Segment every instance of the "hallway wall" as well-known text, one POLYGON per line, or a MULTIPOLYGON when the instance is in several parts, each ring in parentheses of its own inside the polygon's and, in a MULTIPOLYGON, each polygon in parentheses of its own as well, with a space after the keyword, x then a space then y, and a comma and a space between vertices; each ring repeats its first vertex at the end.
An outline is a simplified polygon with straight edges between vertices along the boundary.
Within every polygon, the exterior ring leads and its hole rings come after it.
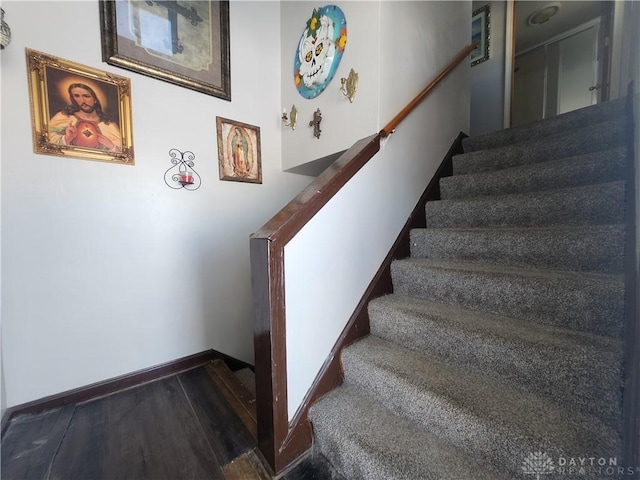
POLYGON ((271 1, 232 1, 230 6, 231 56, 231 102, 102 63, 98 1, 2 1, 5 17, 12 30, 13 41, 1 54, 2 84, 1 201, 2 333, 3 407, 9 407, 207 350, 214 349, 248 362, 253 362, 253 315, 249 259, 249 235, 266 221, 309 182, 310 178, 281 171, 280 55, 257 55, 262 45, 280 45, 280 3, 271 1), (25 47, 131 78, 135 167, 33 154, 25 47), (261 127, 263 184, 219 181, 215 119, 217 115, 261 127), (162 178, 169 165, 169 149, 192 150, 203 187, 194 192, 168 189, 162 178))
POLYGON ((379 131, 378 121, 380 64, 377 43, 380 25, 380 0, 338 2, 347 23, 347 40, 342 57, 333 79, 319 95, 311 99, 304 98, 298 91, 294 82, 294 61, 301 36, 314 9, 321 6, 314 1, 283 2, 281 14, 282 29, 281 44, 282 78, 282 107, 289 111, 294 103, 298 110, 298 125, 295 132, 288 128, 282 130, 283 169, 295 167, 347 149, 358 139, 379 131), (340 79, 348 77, 351 68, 359 75, 358 88, 353 103, 340 91, 341 83, 340 79), (323 113, 320 138, 315 138, 309 122, 317 108, 323 113))
MULTIPOLYGON (((286 316, 288 409, 289 419, 293 418, 304 397, 362 296, 446 153, 459 132, 469 130, 469 64, 463 61, 398 127, 381 149, 285 247, 286 316)), ((372 49, 379 49, 380 66, 379 119, 381 129, 436 77, 470 42, 470 2, 448 2, 382 1, 380 5, 380 27, 370 26, 368 41, 372 49)))
POLYGON ((501 129, 504 127, 504 106, 505 84, 504 74, 505 68, 505 55, 506 1, 473 1, 473 11, 489 3, 490 7, 490 52, 489 59, 472 67, 470 72, 471 106, 470 135, 477 135, 501 129))

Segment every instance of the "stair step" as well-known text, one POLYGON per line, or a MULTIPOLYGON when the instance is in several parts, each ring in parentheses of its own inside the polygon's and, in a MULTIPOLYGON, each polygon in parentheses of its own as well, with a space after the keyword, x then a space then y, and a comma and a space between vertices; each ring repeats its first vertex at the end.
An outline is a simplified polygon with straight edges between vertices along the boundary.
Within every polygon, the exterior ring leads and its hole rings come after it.
POLYGON ((440 179, 440 192, 442 200, 492 195, 502 195, 512 193, 520 193, 542 191, 624 180, 627 162, 627 148, 623 146, 609 150, 570 157, 564 159, 537 163, 494 171, 445 177, 440 179))
POLYGON ((257 438, 257 416, 255 395, 245 387, 243 383, 236 377, 225 362, 219 358, 206 365, 206 369, 209 375, 218 386, 229 403, 254 438, 257 438))
POLYGON ((561 159, 573 156, 616 148, 625 144, 626 129, 627 123, 625 117, 612 120, 582 128, 578 130, 496 148, 465 153, 453 156, 453 171, 454 175, 484 172, 541 162, 561 159))
POLYGON ((391 271, 394 293, 485 312, 574 330, 615 337, 621 337, 623 330, 624 300, 625 291, 623 275, 576 272, 564 272, 459 263, 450 263, 410 258, 392 261, 391 271))
MULTIPOLYGON (((562 408, 549 401, 506 385, 494 379, 436 361, 377 337, 370 336, 342 350, 345 384, 361 389, 391 411, 419 425, 477 459, 483 459, 497 470, 512 473, 508 478, 521 478, 523 460, 533 452, 543 451, 551 457, 576 457, 581 456, 614 457, 620 453, 620 440, 617 433, 598 419, 562 408)), ((369 419, 374 428, 382 428, 374 421, 369 419)))
POLYGON ((347 479, 460 479, 542 477, 553 480, 577 477, 602 480, 605 476, 598 467, 576 471, 560 464, 559 459, 621 459, 623 425, 625 293, 626 208, 631 160, 627 135, 631 117, 624 98, 507 130, 462 140, 464 153, 453 156, 453 175, 440 180, 440 200, 425 203, 426 227, 411 230, 411 256, 391 262, 393 292, 368 302, 370 334, 341 350, 344 384, 310 408, 316 445, 347 479), (533 467, 537 457, 552 461, 556 472, 533 467))
POLYGON ((233 372, 234 374, 241 382, 246 388, 253 395, 254 399, 256 395, 255 374, 251 369, 247 367, 233 372))
POLYGON ((575 130, 590 125, 600 123, 624 114, 626 107, 626 97, 602 103, 593 106, 589 106, 546 119, 523 125, 463 139, 463 147, 465 152, 494 148, 525 141, 535 138, 551 136, 563 131, 575 130))
POLYGON ((505 478, 491 472, 484 466, 474 461, 458 449, 405 419, 397 416, 374 400, 347 386, 342 386, 332 391, 311 407, 309 414, 315 434, 315 445, 332 463, 345 478, 352 480, 456 480, 465 479, 484 480, 505 478))
POLYGON ((549 398, 569 409, 575 409, 598 417, 609 426, 620 427, 619 411, 622 400, 622 358, 623 346, 621 340, 520 321, 516 319, 489 314, 404 296, 393 294, 373 299, 368 306, 371 334, 431 357, 496 378, 515 387, 549 398))
POLYGON ((230 462, 223 466, 224 480, 273 480, 273 478, 267 471, 263 463, 255 450, 251 450, 234 459, 230 462))
POLYGON ((625 182, 611 182, 602 184, 532 193, 506 195, 455 200, 443 200, 427 202, 425 208, 428 228, 461 228, 533 226, 618 224, 624 221, 625 182))
POLYGON ((589 271, 597 271, 609 273, 622 273, 624 268, 625 225, 595 225, 591 226, 559 227, 489 228, 463 229, 438 229, 434 228, 414 229, 410 232, 411 257, 442 261, 461 262, 560 270, 589 271))

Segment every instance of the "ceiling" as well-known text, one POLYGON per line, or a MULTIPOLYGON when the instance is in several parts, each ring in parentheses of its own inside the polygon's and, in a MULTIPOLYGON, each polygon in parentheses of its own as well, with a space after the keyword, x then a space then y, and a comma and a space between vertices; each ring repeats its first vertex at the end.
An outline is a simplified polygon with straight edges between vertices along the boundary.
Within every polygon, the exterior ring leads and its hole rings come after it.
POLYGON ((516 54, 541 43, 559 34, 597 17, 601 14, 603 2, 597 1, 537 1, 521 0, 516 2, 516 18, 515 22, 516 36, 516 54), (530 14, 541 8, 551 4, 559 5, 559 11, 545 23, 533 26, 526 23, 530 14))

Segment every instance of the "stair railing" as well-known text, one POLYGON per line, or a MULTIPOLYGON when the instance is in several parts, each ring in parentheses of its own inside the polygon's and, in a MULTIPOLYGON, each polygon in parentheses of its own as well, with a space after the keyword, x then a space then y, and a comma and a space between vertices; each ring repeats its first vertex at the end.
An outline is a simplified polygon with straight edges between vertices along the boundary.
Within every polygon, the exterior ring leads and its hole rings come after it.
POLYGON ((416 108, 433 89, 450 73, 478 46, 480 42, 476 41, 460 52, 448 66, 403 109, 381 130, 380 134, 383 138, 389 136, 395 129, 409 114, 412 110, 416 108))
MULTIPOLYGON (((258 434, 258 446, 263 456, 276 474, 281 472, 309 448, 312 434, 306 415, 311 402, 303 405, 302 411, 290 425, 287 411, 287 374, 284 257, 285 246, 380 149, 380 140, 390 135, 395 129, 449 73, 453 71, 478 45, 477 41, 462 50, 446 68, 377 134, 359 140, 250 238, 250 249, 253 299, 255 314, 254 343, 258 434)), ((313 383, 316 388, 315 398, 337 386, 334 380, 313 383)))

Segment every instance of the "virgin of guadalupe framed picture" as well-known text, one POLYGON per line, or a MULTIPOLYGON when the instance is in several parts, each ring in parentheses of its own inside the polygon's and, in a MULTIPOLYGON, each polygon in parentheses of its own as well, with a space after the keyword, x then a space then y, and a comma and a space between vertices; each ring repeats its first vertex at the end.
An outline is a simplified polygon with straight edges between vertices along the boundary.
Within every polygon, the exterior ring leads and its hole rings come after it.
POLYGON ((48 54, 26 48, 33 135, 34 151, 38 153, 133 165, 134 161, 130 90, 130 79, 54 57, 48 54))
POLYGON ((472 21, 472 36, 471 41, 472 43, 479 42, 476 48, 471 53, 471 66, 474 66, 489 59, 490 51, 489 47, 490 39, 490 4, 487 4, 473 12, 472 21))
POLYGON ((132 71, 227 100, 231 100, 230 80, 229 5, 229 1, 197 0, 160 1, 142 0, 99 0, 100 10, 103 61, 132 71))
POLYGON ((262 183, 261 153, 260 140, 260 128, 258 127, 220 117, 216 118, 220 180, 224 180, 255 183, 262 183))

